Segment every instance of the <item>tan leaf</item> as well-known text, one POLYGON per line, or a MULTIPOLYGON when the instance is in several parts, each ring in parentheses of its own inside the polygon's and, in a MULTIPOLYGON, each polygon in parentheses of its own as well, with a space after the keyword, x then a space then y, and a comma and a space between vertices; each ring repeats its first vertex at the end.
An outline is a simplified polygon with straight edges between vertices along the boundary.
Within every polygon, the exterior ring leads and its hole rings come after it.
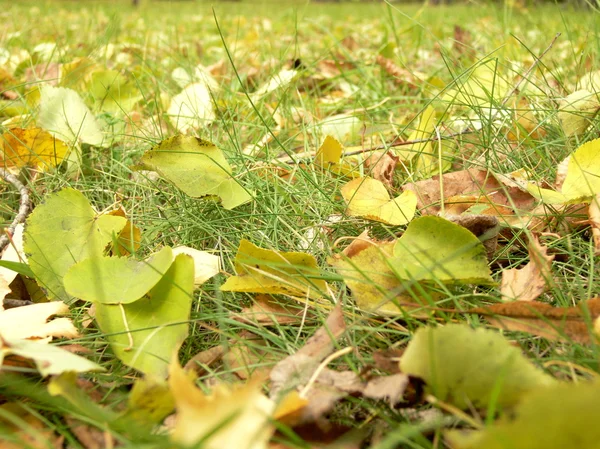
POLYGON ((600 298, 593 298, 586 301, 580 301, 576 307, 555 307, 541 302, 525 302, 519 301, 497 304, 490 306, 473 309, 472 312, 483 314, 493 326, 501 329, 525 332, 543 337, 551 340, 573 342, 584 344, 592 344, 593 338, 589 329, 593 330, 594 321, 600 316, 600 298))
POLYGON ((502 271, 502 279, 500 289, 502 294, 507 300, 530 301, 534 300, 547 290, 548 286, 552 281, 551 264, 555 256, 547 254, 548 248, 540 243, 536 237, 531 237, 528 247, 530 260, 522 269, 510 269, 502 271))
POLYGON ((369 174, 375 179, 383 183, 388 187, 392 187, 394 171, 399 160, 399 158, 390 152, 381 152, 377 151, 370 154, 370 155, 364 162, 365 169, 369 169, 369 174))
POLYGON ((589 219, 591 227, 593 240, 594 244, 594 252, 595 256, 600 255, 600 194, 597 194, 590 203, 588 210, 589 219))
POLYGON ((269 296, 258 294, 253 300, 253 304, 249 307, 243 308, 241 313, 233 315, 233 318, 240 321, 263 325, 281 325, 298 323, 304 314, 305 310, 296 308, 291 310, 277 302, 269 296))
POLYGON ((530 210, 534 205, 536 201, 529 193, 525 192, 518 187, 506 185, 498 180, 493 173, 485 170, 471 169, 443 174, 441 183, 438 175, 429 179, 412 183, 408 183, 403 186, 403 190, 413 190, 417 196, 417 206, 423 214, 437 214, 440 210, 441 202, 449 198, 461 195, 474 196, 478 198, 486 198, 485 202, 495 206, 505 206, 522 210, 530 210))
POLYGON ((69 309, 67 305, 59 301, 35 304, 10 309, 0 312, 0 336, 9 339, 38 338, 42 339, 50 337, 56 337, 75 338, 79 336, 77 330, 69 318, 58 318, 48 321, 51 316, 56 315, 64 315, 69 313, 69 309))

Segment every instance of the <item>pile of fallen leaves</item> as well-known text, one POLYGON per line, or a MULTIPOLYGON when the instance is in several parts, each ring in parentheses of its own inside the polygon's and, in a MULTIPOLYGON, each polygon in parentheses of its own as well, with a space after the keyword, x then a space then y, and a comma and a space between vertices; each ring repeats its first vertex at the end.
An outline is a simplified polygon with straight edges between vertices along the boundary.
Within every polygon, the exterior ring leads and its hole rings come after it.
MULTIPOLYGON (((295 105, 291 121, 274 107, 273 97, 294 88, 308 96, 315 84, 328 93, 318 100, 321 106, 342 103, 359 88, 343 79, 342 72, 356 68, 357 41, 350 37, 342 43, 347 54, 319 60, 308 70, 297 60, 258 83, 260 67, 247 66, 239 107, 246 112, 263 103, 273 127, 240 150, 248 159, 251 170, 293 186, 300 170, 337 180, 340 211, 307 230, 306 237, 340 248, 333 254, 281 251, 241 237, 231 271, 219 256, 202 248, 160 245, 141 251, 145 228, 117 202, 103 211, 96 211, 85 192, 69 187, 46 193, 23 224, 17 225, 0 262, 0 430, 7 439, 0 447, 115 447, 129 442, 150 447, 265 448, 302 447, 398 447, 417 433, 439 448, 439 437, 451 448, 596 448, 599 440, 598 373, 568 360, 553 360, 569 367, 573 376, 553 375, 511 339, 514 330, 538 341, 595 348, 600 337, 600 298, 585 295, 560 308, 553 299, 555 258, 551 243, 581 229, 590 234, 589 247, 594 256, 600 254, 600 147, 596 115, 600 108, 600 71, 589 70, 570 87, 546 83, 556 101, 544 103, 552 111, 544 118, 534 106, 540 101, 530 83, 547 75, 541 59, 553 50, 554 40, 517 74, 500 68, 491 60, 478 61, 464 75, 448 83, 426 72, 433 62, 427 58, 411 71, 397 64, 387 50, 369 56, 389 83, 416 95, 435 93, 435 99, 409 118, 411 132, 396 132, 408 118, 391 118, 389 128, 380 133, 366 129, 359 112, 346 110, 321 118, 295 105), (248 294, 253 304, 230 316, 246 326, 236 339, 218 344, 184 361, 178 352, 190 334, 191 312, 206 281, 218 275, 226 277, 219 291, 248 294), (532 166, 506 171, 487 167, 483 153, 467 164, 465 155, 493 129, 491 147, 528 150, 547 135, 547 117, 556 117, 570 154, 559 163, 554 182, 541 181, 532 166), (323 324, 293 355, 274 361, 262 329, 322 319, 323 324), (352 344, 350 323, 358 319, 403 329, 411 337, 383 351, 362 352, 352 344), (317 130, 318 145, 313 148, 299 136, 303 147, 272 156, 264 148, 305 125, 317 130), (360 405, 351 425, 334 419, 342 408, 368 403, 402 416, 403 424, 396 429, 360 405), (106 359, 129 366, 131 390, 124 393, 95 374, 111 368, 106 359), (354 220, 360 232, 345 237, 346 247, 332 240, 331 229, 341 220, 354 220), (101 353, 69 340, 92 335, 110 346, 101 353), (473 306, 444 300, 457 291, 486 299, 473 306), (518 267, 507 267, 507 253, 526 253, 529 260, 518 267), (230 382, 216 375, 223 365, 236 368, 230 382), (68 426, 75 443, 66 441, 52 426, 68 426), (373 237, 380 227, 390 230, 386 237, 373 237)), ((38 190, 50 172, 75 180, 83 172, 86 150, 107 151, 136 144, 135 129, 163 136, 130 165, 139 178, 227 210, 252 206, 258 194, 247 181, 248 169, 209 139, 194 136, 220 124, 223 82, 235 80, 224 59, 211 66, 175 67, 170 75, 179 93, 158 97, 162 113, 144 103, 143 87, 150 81, 127 67, 142 51, 131 43, 103 48, 101 53, 56 63, 51 55, 58 49, 47 42, 30 51, 0 51, 0 88, 3 99, 1 153, 3 177, 16 176, 38 190)), ((466 30, 455 28, 456 52, 468 59, 476 45, 466 30)), ((158 45, 152 50, 159 56, 166 50, 158 45)))

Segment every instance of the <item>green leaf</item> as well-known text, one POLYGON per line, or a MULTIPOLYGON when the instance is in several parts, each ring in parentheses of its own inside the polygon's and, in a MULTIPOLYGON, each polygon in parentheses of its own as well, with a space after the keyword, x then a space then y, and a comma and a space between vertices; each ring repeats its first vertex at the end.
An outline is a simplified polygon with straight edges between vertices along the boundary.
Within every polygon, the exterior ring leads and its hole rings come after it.
POLYGON ((210 142, 194 137, 179 135, 163 141, 142 156, 141 162, 145 169, 154 170, 192 197, 200 197, 212 195, 220 197, 223 205, 227 209, 232 209, 251 200, 252 196, 244 189, 232 175, 230 166, 220 149, 210 142))
POLYGON ((419 377, 423 379, 434 396, 441 401, 452 403, 460 408, 486 408, 497 394, 496 403, 500 406, 512 406, 522 399, 525 394, 538 388, 554 384, 555 380, 534 366, 522 353, 519 348, 512 346, 506 339, 496 332, 481 328, 474 330, 465 325, 450 324, 443 327, 418 329, 399 362, 403 373, 419 377))
POLYGON ((445 433, 452 447, 458 449, 562 449, 566 448, 595 449, 599 447, 600 439, 600 408, 597 401, 600 396, 600 382, 581 382, 574 384, 562 384, 536 391, 526 396, 510 415, 503 416, 499 421, 479 431, 466 432, 452 431, 445 433))
POLYGON ((104 140, 100 126, 77 92, 68 88, 45 86, 41 89, 40 106, 38 116, 36 121, 38 125, 64 141, 72 143, 80 141, 92 145, 101 146, 104 140))
POLYGON ((246 240, 241 240, 235 259, 235 267, 237 275, 229 278, 221 287, 221 291, 246 292, 280 294, 303 297, 320 298, 327 289, 326 282, 319 278, 319 271, 316 259, 310 254, 298 252, 282 252, 269 250, 258 247, 246 240))
POLYGON ((101 256, 106 247, 125 225, 127 220, 122 217, 97 214, 83 194, 76 190, 68 188, 49 196, 44 203, 36 207, 28 219, 25 234, 24 250, 28 257, 28 263, 40 285, 47 289, 48 297, 69 303, 74 299, 64 290, 63 277, 71 266, 87 258, 101 256))
POLYGON ((171 248, 166 247, 143 262, 122 257, 113 257, 99 256, 89 258, 71 267, 64 277, 65 290, 74 297, 93 302, 107 304, 126 304, 131 303, 139 299, 158 283, 173 262, 174 257, 171 248))
POLYGON ((479 283, 488 284, 493 283, 485 249, 481 242, 475 235, 465 228, 442 218, 433 216, 426 216, 415 219, 411 222, 404 233, 397 241, 394 248, 394 256, 389 262, 401 278, 424 281, 440 281, 448 283, 479 283))
POLYGON ((172 413, 175 407, 175 401, 167 383, 163 379, 149 378, 138 378, 135 382, 128 398, 127 408, 122 416, 126 419, 130 419, 142 424, 158 424, 162 422, 165 417, 172 413))
POLYGON ((4 357, 11 354, 19 356, 33 360, 37 368, 42 376, 57 375, 66 372, 74 372, 105 371, 102 367, 93 362, 51 344, 40 341, 24 339, 13 339, 3 334, 2 339, 2 345, 0 349, 0 366, 4 357))
POLYGON ((373 242, 365 248, 350 256, 337 255, 327 260, 344 279, 345 284, 350 288, 357 306, 362 310, 387 316, 405 316, 412 313, 417 313, 421 316, 427 313, 421 304, 427 304, 425 299, 420 299, 417 291, 426 291, 430 298, 435 297, 436 293, 432 291, 427 291, 427 285, 421 285, 417 288, 411 288, 411 282, 403 282, 390 267, 388 262, 391 258, 394 242, 385 242, 377 243, 373 242))
POLYGON ((142 95, 134 82, 130 81, 117 71, 113 70, 98 70, 91 73, 89 82, 86 87, 88 91, 95 101, 95 106, 100 110, 109 112, 114 114, 119 113, 126 113, 130 112, 135 104, 142 99, 142 95))
POLYGON ((595 139, 580 146, 570 157, 566 175, 561 192, 540 188, 530 184, 526 189, 534 196, 541 199, 545 203, 550 204, 577 203, 585 201, 590 201, 595 194, 600 193, 600 139, 595 139))
POLYGON ((96 304, 96 319, 101 330, 108 335, 108 339, 115 354, 125 364, 138 370, 147 375, 154 375, 164 379, 167 375, 169 360, 178 350, 188 334, 188 323, 194 285, 194 263, 190 256, 182 254, 176 257, 170 268, 155 287, 144 297, 130 304, 96 304))

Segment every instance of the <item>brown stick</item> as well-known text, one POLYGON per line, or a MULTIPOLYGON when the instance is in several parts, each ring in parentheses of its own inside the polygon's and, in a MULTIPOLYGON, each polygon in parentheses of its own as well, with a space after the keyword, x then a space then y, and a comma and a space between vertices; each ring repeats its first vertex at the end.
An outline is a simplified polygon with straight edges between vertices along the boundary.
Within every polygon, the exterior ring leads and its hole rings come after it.
POLYGON ((13 221, 8 228, 4 229, 6 234, 0 236, 0 253, 9 244, 10 240, 8 235, 12 236, 18 224, 20 224, 24 222, 30 210, 30 198, 28 189, 24 184, 20 182, 18 178, 4 169, 0 167, 0 177, 17 189, 20 195, 20 204, 18 212, 13 221))

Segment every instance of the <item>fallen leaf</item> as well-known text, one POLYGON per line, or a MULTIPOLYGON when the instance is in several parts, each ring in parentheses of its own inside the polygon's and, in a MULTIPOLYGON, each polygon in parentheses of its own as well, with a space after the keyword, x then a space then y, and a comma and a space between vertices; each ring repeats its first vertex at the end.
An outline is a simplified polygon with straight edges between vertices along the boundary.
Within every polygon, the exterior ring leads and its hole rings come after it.
POLYGON ((380 242, 370 241, 364 238, 358 238, 345 249, 343 254, 331 257, 327 260, 343 278, 345 283, 351 290, 353 298, 358 308, 364 311, 390 316, 403 316, 407 314, 415 316, 428 316, 427 307, 431 300, 440 296, 423 285, 413 285, 409 282, 403 282, 392 268, 389 261, 393 258, 393 250, 395 242, 380 242))
POLYGON ((144 169, 157 171, 160 175, 170 181, 187 194, 193 197, 216 196, 220 198, 225 209, 232 209, 253 199, 251 194, 239 184, 231 172, 231 168, 220 149, 210 142, 193 137, 179 135, 163 141, 142 156, 141 163, 144 169))
POLYGON ((131 420, 143 425, 152 425, 161 423, 165 417, 169 415, 174 411, 175 403, 172 393, 168 385, 165 380, 149 377, 136 379, 127 400, 127 407, 121 416, 121 419, 131 420))
POLYGON ((586 90, 579 90, 572 93, 562 100, 558 116, 564 131, 567 136, 582 135, 590 125, 593 119, 600 109, 600 103, 598 100, 597 94, 586 90))
POLYGON ((179 132, 184 134, 194 130, 204 128, 210 124, 216 117, 214 110, 211 92, 205 82, 197 82, 189 85, 183 89, 180 93, 173 97, 170 104, 167 112, 172 123, 179 132))
POLYGON ((51 375, 56 375, 67 372, 73 372, 106 371, 103 367, 82 357, 78 356, 60 348, 47 343, 47 341, 39 341, 15 338, 10 338, 2 335, 0 339, 0 362, 8 355, 16 355, 24 358, 33 360, 39 372, 44 377, 51 375))
POLYGON ((29 411, 27 406, 17 403, 6 402, 0 406, 0 427, 2 430, 2 440, 0 443, 0 449, 61 449, 63 446, 64 437, 56 434, 54 430, 41 419, 29 411))
POLYGON ((369 157, 364 162, 365 169, 368 169, 368 174, 376 180, 381 182, 389 188, 391 188, 393 184, 393 179, 394 171, 399 160, 399 158, 390 152, 381 152, 377 151, 371 153, 369 157))
POLYGON ((194 285, 197 287, 201 285, 209 279, 219 273, 221 265, 219 256, 214 255, 207 252, 184 246, 179 246, 172 249, 174 257, 180 254, 188 254, 194 261, 194 285))
POLYGON ((64 290, 63 277, 74 264, 90 257, 99 257, 113 238, 113 234, 119 234, 126 222, 126 218, 107 215, 98 215, 83 194, 74 189, 66 188, 57 193, 49 195, 44 202, 36 207, 27 220, 24 249, 28 256, 28 263, 41 286, 45 288, 50 298, 61 300, 68 303, 75 299, 64 290))
POLYGON ((501 293, 507 300, 530 301, 534 300, 547 290, 548 285, 552 283, 552 279, 551 264, 554 259, 553 255, 549 256, 547 253, 547 247, 540 244, 536 237, 532 237, 529 242, 528 248, 530 261, 522 269, 510 269, 502 271, 502 279, 500 289, 501 293))
POLYGON ((525 397, 510 414, 501 415, 499 420, 488 425, 480 430, 472 431, 451 430, 446 432, 445 436, 453 448, 460 449, 561 449, 573 446, 575 439, 577 449, 596 449, 600 440, 600 431, 597 424, 600 419, 600 410, 597 405, 597 399, 600 394, 600 382, 583 382, 558 384, 535 391, 525 397))
POLYGON ((91 72, 86 79, 85 91, 94 99, 94 105, 96 110, 109 112, 113 114, 124 115, 130 113, 136 103, 143 99, 143 95, 140 91, 138 85, 135 81, 127 79, 124 75, 115 70, 98 69, 91 72))
POLYGON ((356 216, 377 221, 396 226, 408 223, 414 217, 417 201, 416 195, 412 192, 406 191, 401 195, 396 198, 391 200, 387 191, 383 183, 374 179, 369 177, 355 179, 344 185, 341 189, 341 193, 348 205, 347 213, 352 216, 356 216))
POLYGON ((399 66, 391 60, 381 55, 377 55, 376 59, 376 63, 386 72, 393 77, 395 83, 402 86, 406 85, 412 88, 418 87, 418 82, 420 81, 413 73, 406 69, 399 66))
POLYGON ((470 169, 444 174, 441 180, 438 175, 426 180, 405 184, 401 189, 414 191, 417 197, 417 206, 421 213, 436 215, 440 210, 440 204, 450 198, 462 195, 467 196, 471 195, 477 198, 485 198, 485 202, 491 206, 506 206, 520 210, 529 210, 535 205, 535 198, 530 194, 515 186, 507 186, 498 181, 493 173, 485 170, 470 169))
POLYGON ((97 256, 88 258, 74 265, 68 270, 63 279, 65 289, 69 295, 83 300, 101 304, 130 304, 141 298, 151 290, 163 277, 173 262, 174 258, 173 252, 170 247, 166 247, 142 261, 120 257, 97 256))
POLYGON ((268 441, 274 431, 270 418, 275 408, 274 403, 261 393, 261 383, 255 381, 242 385, 217 385, 210 394, 204 394, 195 386, 193 381, 175 361, 169 368, 169 385, 176 402, 176 423, 171 439, 184 446, 193 446, 202 441, 202 447, 209 449, 235 448, 244 449, 266 449, 268 441))
POLYGON ((588 214, 591 228, 594 245, 594 255, 600 255, 600 193, 594 197, 590 203, 588 210, 588 214))
POLYGON ((119 256, 127 256, 136 252, 141 246, 142 234, 140 228, 132 224, 132 222, 127 217, 126 211, 121 207, 107 213, 109 215, 122 217, 127 219, 127 221, 125 225, 119 234, 112 250, 112 253, 119 256))
POLYGON ((462 409, 471 408, 486 408, 493 400, 499 407, 509 407, 518 403, 527 394, 535 390, 555 384, 555 380, 533 365, 522 353, 520 349, 513 346, 504 337, 493 331, 482 328, 474 330, 465 325, 449 324, 442 327, 422 327, 416 332, 401 358, 400 365, 402 373, 423 378, 429 390, 438 400, 450 403, 462 409))
POLYGON ((38 126, 46 130, 63 141, 70 143, 81 142, 96 146, 102 146, 104 139, 101 128, 94 116, 76 91, 67 88, 47 86, 42 86, 38 114, 36 122, 38 126))
POLYGON ((173 353, 176 353, 188 334, 188 323, 193 294, 194 270, 192 258, 184 254, 177 256, 166 273, 147 295, 130 304, 110 304, 96 303, 96 319, 101 330, 105 333, 114 353, 123 363, 136 369, 147 375, 165 378, 167 374, 169 361, 173 353))
POLYGON ((290 310, 267 295, 258 294, 253 300, 251 307, 244 307, 241 312, 233 315, 234 319, 245 322, 261 325, 281 325, 294 324, 300 322, 306 310, 300 309, 296 309, 290 310))
POLYGON ((546 204, 573 204, 590 201, 597 193, 600 193, 600 139, 594 139, 578 147, 576 151, 571 154, 567 169, 567 173, 561 191, 558 191, 542 188, 532 183, 528 184, 527 189, 533 196, 540 199, 546 204))
POLYGON ((46 303, 32 304, 25 306, 12 308, 4 311, 0 311, 0 337, 14 339, 27 339, 29 338, 44 339, 51 337, 77 338, 79 334, 77 330, 69 318, 56 318, 50 321, 48 320, 55 315, 66 315, 70 312, 68 306, 61 302, 55 301, 46 303))
POLYGON ((316 153, 314 161, 317 166, 323 169, 326 169, 336 174, 344 176, 346 175, 350 175, 357 170, 357 167, 341 160, 343 152, 343 147, 337 139, 329 135, 327 135, 316 153))
POLYGON ((455 283, 476 283, 489 284, 493 283, 485 249, 482 243, 473 233, 462 227, 440 217, 426 216, 415 219, 411 222, 404 233, 394 244, 393 257, 388 262, 400 278, 410 280, 455 283))
POLYGON ((298 70, 288 69, 283 69, 278 73, 261 86, 254 92, 250 96, 253 102, 257 101, 268 94, 280 89, 288 87, 298 74, 298 70))
POLYGON ((327 283, 320 278, 318 266, 315 258, 310 254, 298 252, 281 252, 259 248, 247 240, 242 240, 238 249, 235 260, 236 275, 229 278, 221 287, 221 291, 247 292, 277 294, 283 294, 303 298, 311 298, 316 299, 321 298, 327 290, 327 283))
POLYGON ((600 316, 600 298, 593 298, 586 301, 580 301, 575 307, 556 307, 540 302, 514 302, 504 303, 473 309, 474 312, 483 314, 492 325, 501 329, 525 332, 555 341, 565 341, 583 344, 591 344, 595 339, 590 331, 593 327, 593 321, 600 316))
POLYGON ((67 156, 69 152, 69 147, 63 142, 59 140, 40 128, 12 128, 4 133, 2 136, 1 156, 2 160, 0 163, 6 168, 22 168, 28 166, 44 171, 52 167, 57 167, 67 156))

